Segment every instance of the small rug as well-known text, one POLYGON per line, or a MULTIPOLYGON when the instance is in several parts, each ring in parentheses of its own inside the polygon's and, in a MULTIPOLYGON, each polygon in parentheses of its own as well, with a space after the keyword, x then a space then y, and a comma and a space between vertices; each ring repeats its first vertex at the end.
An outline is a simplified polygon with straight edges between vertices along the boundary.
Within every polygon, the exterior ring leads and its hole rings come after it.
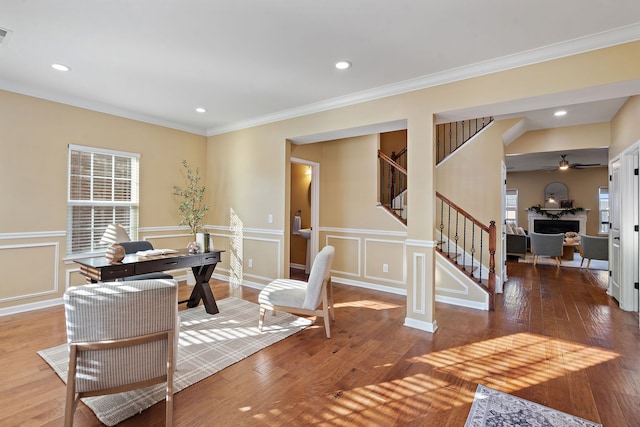
MULTIPOLYGON (((216 302, 221 313, 214 315, 208 315, 202 306, 178 312, 181 319, 177 366, 177 370, 174 377, 174 394, 245 358, 262 349, 302 330, 311 324, 311 320, 280 312, 275 316, 268 315, 262 333, 258 329, 259 305, 236 298, 227 298, 216 302)), ((83 403, 92 409, 102 423, 111 426, 139 413, 165 398, 165 384, 161 384, 129 392, 81 399, 83 403)), ((68 348, 65 344, 37 352, 66 383, 68 367, 68 348)))
POLYGON ((514 426, 525 427, 602 427, 602 425, 532 402, 494 390, 479 384, 477 388, 471 410, 464 427, 514 426))
MULTIPOLYGON (((561 260, 561 267, 580 268, 580 265, 582 258, 579 253, 575 253, 574 259, 570 261, 566 260, 561 260)), ((598 260, 592 260, 589 267, 589 270, 608 270, 609 266, 608 261, 598 260)), ((551 265, 556 266, 556 262, 554 259, 547 257, 539 257, 538 260, 537 265, 551 265)), ((524 263, 533 264, 533 254, 527 254, 526 257, 517 259, 519 263, 524 263)), ((585 259, 583 263, 582 269, 586 271, 586 267, 588 260, 585 259)))

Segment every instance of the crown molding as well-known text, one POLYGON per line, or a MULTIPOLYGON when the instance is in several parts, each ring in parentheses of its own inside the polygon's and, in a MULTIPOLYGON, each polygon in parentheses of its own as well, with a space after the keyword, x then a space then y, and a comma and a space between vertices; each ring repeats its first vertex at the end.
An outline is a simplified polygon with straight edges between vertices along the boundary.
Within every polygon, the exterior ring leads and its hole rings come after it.
POLYGON ((625 43, 640 40, 640 23, 628 26, 562 42, 481 62, 439 72, 331 99, 246 120, 208 129, 205 135, 212 136, 329 110, 427 88, 529 65, 605 48, 625 43))

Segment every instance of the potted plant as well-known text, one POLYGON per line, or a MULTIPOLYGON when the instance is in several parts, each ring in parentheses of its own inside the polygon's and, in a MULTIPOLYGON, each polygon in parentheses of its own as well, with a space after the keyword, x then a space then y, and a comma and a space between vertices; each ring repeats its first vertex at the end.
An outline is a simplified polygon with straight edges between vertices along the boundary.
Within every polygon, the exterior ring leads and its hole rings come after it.
POLYGON ((197 234, 203 225, 204 217, 210 206, 206 204, 204 199, 206 186, 200 184, 201 176, 197 167, 195 171, 190 168, 186 160, 182 160, 182 164, 186 171, 186 187, 174 186, 174 190, 173 194, 178 198, 179 202, 178 208, 180 221, 179 225, 183 226, 185 225, 189 227, 195 242, 197 234))

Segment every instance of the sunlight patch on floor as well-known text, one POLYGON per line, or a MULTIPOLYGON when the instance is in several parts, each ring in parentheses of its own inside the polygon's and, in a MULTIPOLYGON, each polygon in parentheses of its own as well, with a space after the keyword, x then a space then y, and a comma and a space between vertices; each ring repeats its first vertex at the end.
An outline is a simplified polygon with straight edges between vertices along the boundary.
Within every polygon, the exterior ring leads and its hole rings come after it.
MULTIPOLYGON (((408 362, 425 365, 422 372, 388 381, 365 385, 346 390, 337 390, 331 395, 317 396, 318 402, 299 402, 291 408, 288 403, 278 409, 277 423, 286 424, 291 410, 290 423, 299 423, 302 418, 306 424, 366 426, 376 424, 395 423, 420 419, 426 407, 431 412, 445 411, 472 403, 475 395, 475 384, 481 384, 506 393, 510 393, 606 362, 619 357, 617 353, 603 349, 554 338, 527 333, 519 333, 410 358, 408 362), (322 408, 318 413, 314 407, 322 408)), ((254 415, 257 420, 264 422, 273 421, 268 412, 254 415)), ((415 370, 420 368, 408 365, 407 369, 415 370)), ((394 365, 388 365, 386 369, 394 369, 394 365)))
POLYGON ((377 310, 385 310, 399 308, 403 306, 386 302, 373 300, 356 300, 358 301, 353 301, 338 303, 334 303, 334 306, 337 308, 352 307, 350 308, 365 308, 377 310))

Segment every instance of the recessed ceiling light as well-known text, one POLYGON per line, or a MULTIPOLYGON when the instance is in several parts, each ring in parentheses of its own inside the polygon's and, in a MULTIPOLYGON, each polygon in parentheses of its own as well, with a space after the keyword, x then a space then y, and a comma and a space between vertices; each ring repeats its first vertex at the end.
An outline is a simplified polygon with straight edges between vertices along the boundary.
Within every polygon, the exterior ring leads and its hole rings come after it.
POLYGON ((52 68, 59 71, 70 71, 71 69, 71 68, 63 64, 55 63, 51 65, 52 68))
POLYGON ((335 67, 340 70, 342 70, 350 68, 352 64, 350 62, 346 61, 339 61, 335 63, 335 67))
POLYGON ((205 108, 201 107, 197 107, 195 110, 196 112, 201 113, 205 113, 207 110, 205 108))
POLYGON ((567 111, 565 110, 559 110, 555 112, 554 111, 554 116, 559 117, 563 116, 567 114, 567 111))

